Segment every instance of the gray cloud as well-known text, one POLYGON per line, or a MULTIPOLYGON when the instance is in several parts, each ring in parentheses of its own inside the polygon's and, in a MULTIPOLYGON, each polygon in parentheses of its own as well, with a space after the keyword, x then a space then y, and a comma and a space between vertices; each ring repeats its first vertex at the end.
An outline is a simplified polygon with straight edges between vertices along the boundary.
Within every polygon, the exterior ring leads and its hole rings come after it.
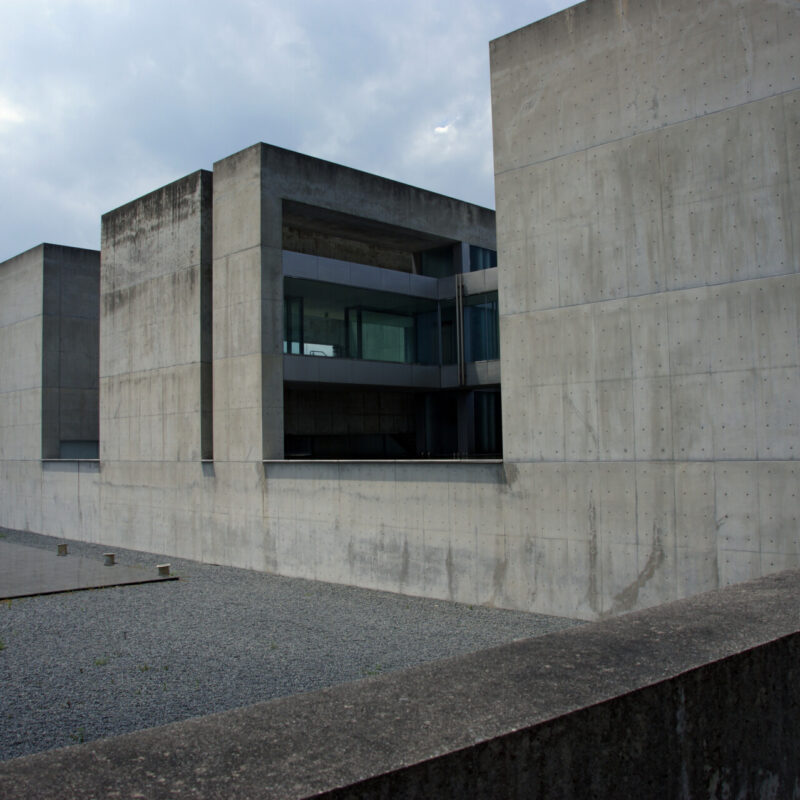
POLYGON ((490 206, 493 196, 488 40, 570 5, 560 0, 503 1, 489 4, 474 0, 386 2, 298 0, 291 6, 268 0, 173 0, 167 3, 150 0, 9 0, 0 11, 0 261, 43 241, 98 248, 100 214, 257 141, 265 141, 490 206))

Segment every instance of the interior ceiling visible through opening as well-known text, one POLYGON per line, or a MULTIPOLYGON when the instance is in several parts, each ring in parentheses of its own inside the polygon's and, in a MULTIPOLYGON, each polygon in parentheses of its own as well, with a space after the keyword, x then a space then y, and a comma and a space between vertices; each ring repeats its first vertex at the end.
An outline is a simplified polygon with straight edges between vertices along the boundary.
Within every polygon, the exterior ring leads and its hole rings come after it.
POLYGON ((329 236, 345 238, 371 245, 412 253, 454 243, 451 239, 340 212, 287 200, 283 200, 283 225, 310 233, 322 233, 329 236))

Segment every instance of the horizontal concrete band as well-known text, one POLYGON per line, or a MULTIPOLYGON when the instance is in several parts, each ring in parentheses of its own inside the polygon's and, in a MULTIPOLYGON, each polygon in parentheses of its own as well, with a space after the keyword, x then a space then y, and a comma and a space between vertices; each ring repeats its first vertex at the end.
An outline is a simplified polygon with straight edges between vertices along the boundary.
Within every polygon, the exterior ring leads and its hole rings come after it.
POLYGON ((110 739, 0 763, 0 795, 52 798, 67 796, 230 797, 533 797, 637 796, 660 797, 751 795, 788 796, 800 777, 795 745, 800 738, 800 571, 795 570, 591 625, 345 685, 110 739))

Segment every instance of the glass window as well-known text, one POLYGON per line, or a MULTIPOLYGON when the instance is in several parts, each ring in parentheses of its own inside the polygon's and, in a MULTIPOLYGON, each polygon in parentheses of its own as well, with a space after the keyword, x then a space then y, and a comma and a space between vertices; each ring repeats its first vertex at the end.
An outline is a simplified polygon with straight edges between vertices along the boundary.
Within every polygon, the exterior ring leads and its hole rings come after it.
POLYGON ((284 353, 301 354, 303 338, 302 329, 303 305, 302 298, 285 296, 284 301, 284 353))
POLYGON ((485 455, 500 455, 502 450, 501 418, 500 407, 500 391, 495 390, 491 391, 475 391, 475 446, 476 454, 485 455))
POLYGON ((362 358, 368 360, 407 363, 415 363, 415 322, 414 317, 377 311, 363 310, 361 314, 362 358))
POLYGON ((439 317, 438 310, 434 308, 433 310, 416 314, 416 363, 428 365, 439 365, 439 338, 438 331, 439 317))
POLYGON ((301 279, 285 278, 284 283, 284 353, 298 355, 352 358, 390 362, 436 364, 438 359, 437 303, 433 300, 301 279))
POLYGON ((454 274, 453 245, 446 245, 446 246, 424 251, 419 254, 420 260, 420 271, 422 275, 438 278, 446 277, 454 274))
POLYGON ((497 267, 497 252, 486 248, 470 245, 470 271, 478 271, 486 269, 497 267))
POLYGON ((467 296, 464 301, 464 335, 465 361, 469 362, 499 359, 499 329, 497 292, 490 292, 476 295, 467 296))
POLYGON ((445 301, 441 303, 441 324, 442 358, 441 363, 444 365, 451 365, 457 363, 457 356, 456 307, 455 300, 445 301))

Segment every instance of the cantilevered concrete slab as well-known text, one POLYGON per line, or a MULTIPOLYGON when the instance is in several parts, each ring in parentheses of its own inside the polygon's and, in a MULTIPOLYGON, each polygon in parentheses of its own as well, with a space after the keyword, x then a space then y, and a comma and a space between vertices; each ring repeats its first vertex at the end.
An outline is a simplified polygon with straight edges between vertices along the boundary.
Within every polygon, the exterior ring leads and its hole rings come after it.
POLYGON ((177 580, 177 576, 159 575, 157 565, 153 564, 152 572, 139 566, 107 565, 99 561, 70 555, 60 556, 55 552, 8 542, 0 541, 0 599, 10 599, 45 594, 169 580, 177 580))

